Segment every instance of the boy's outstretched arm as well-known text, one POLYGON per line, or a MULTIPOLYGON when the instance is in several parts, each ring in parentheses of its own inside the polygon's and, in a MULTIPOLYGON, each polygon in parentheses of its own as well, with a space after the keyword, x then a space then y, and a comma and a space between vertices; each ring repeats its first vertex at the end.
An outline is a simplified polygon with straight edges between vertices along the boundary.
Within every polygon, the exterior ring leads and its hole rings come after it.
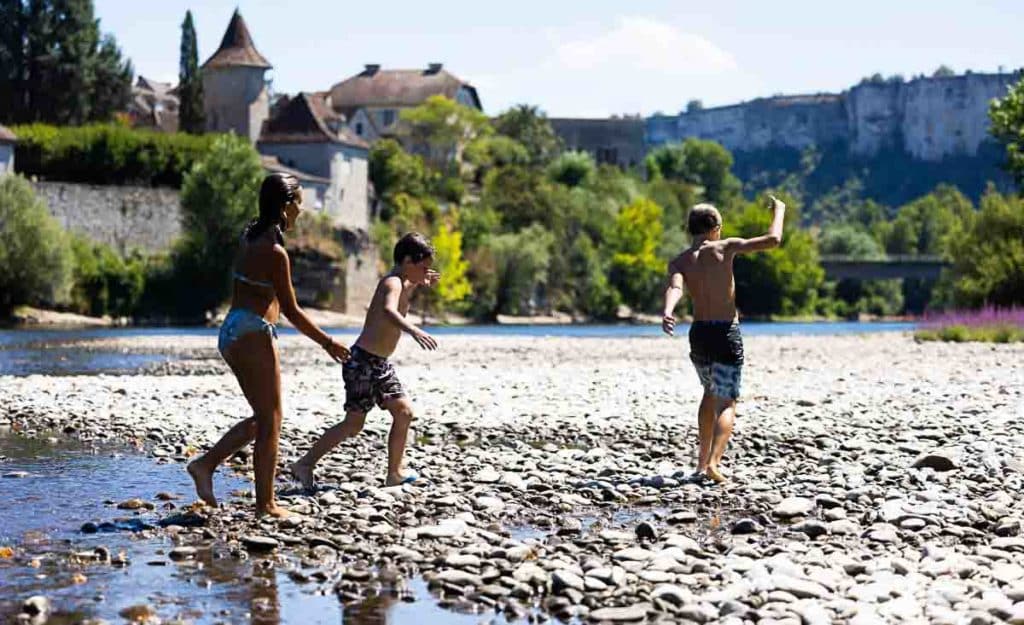
POLYGON ((726 240, 726 247, 727 251, 734 254, 760 251, 775 248, 781 244, 783 231, 785 208, 785 203, 770 195, 770 205, 773 211, 773 220, 768 232, 764 235, 748 239, 738 238, 731 238, 726 240))
POLYGON ((664 302, 662 326, 663 331, 670 336, 674 336, 675 322, 674 311, 677 305, 684 293, 683 289, 684 285, 683 275, 675 266, 674 260, 668 264, 668 272, 669 280, 664 295, 664 302))
POLYGON ((384 289, 384 314, 402 330, 410 334, 413 338, 423 349, 432 350, 437 349, 437 343, 434 338, 407 320, 405 316, 398 309, 402 288, 401 279, 396 276, 391 276, 382 281, 380 288, 384 289))

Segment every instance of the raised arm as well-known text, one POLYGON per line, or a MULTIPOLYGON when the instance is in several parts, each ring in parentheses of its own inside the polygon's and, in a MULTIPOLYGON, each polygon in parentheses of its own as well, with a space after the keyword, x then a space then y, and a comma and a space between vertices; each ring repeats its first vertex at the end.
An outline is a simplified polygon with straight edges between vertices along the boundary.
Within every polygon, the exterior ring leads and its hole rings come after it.
POLYGON ((785 204, 773 196, 769 196, 771 207, 773 211, 773 220, 768 232, 764 235, 747 239, 739 238, 731 238, 726 240, 726 251, 735 254, 761 251, 778 247, 782 242, 785 208, 785 204))
POLYGON ((335 341, 312 321, 298 305, 291 279, 290 270, 290 265, 287 253, 281 245, 275 245, 273 250, 274 260, 274 268, 272 276, 272 281, 282 312, 300 332, 308 337, 328 351, 332 358, 340 362, 348 359, 349 351, 346 347, 335 341))
POLYGON ((409 321, 399 310, 399 306, 402 289, 402 279, 396 276, 391 276, 382 281, 379 288, 384 290, 384 314, 398 327, 412 336, 415 341, 424 349, 433 350, 437 348, 437 343, 435 339, 409 321))
POLYGON ((674 335, 675 323, 674 311, 684 293, 684 281, 683 276, 676 266, 674 260, 668 264, 668 283, 664 295, 664 301, 662 327, 663 331, 670 336, 674 335))

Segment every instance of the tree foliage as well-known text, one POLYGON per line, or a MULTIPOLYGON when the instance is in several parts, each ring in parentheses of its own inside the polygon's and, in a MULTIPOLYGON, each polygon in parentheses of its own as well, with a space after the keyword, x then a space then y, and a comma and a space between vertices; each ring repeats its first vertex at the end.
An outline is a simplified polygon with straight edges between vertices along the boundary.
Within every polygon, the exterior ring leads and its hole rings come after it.
POLYGON ((186 176, 181 190, 182 227, 184 234, 173 253, 174 273, 179 283, 189 284, 191 296, 187 301, 174 302, 181 312, 193 314, 203 313, 224 302, 229 293, 231 268, 243 227, 258 214, 258 193, 264 174, 258 155, 247 140, 231 134, 217 136, 208 155, 196 164, 186 176))
POLYGON ((1013 176, 1019 188, 1024 188, 1024 78, 1011 88, 1005 97, 990 102, 989 115, 991 123, 990 131, 995 138, 1005 145, 1006 153, 1006 166, 1013 176))
POLYGON ((705 199, 716 204, 726 204, 738 196, 741 186, 740 182, 731 172, 733 158, 730 152, 716 142, 694 138, 687 138, 684 142, 667 144, 651 150, 645 158, 645 166, 650 177, 655 180, 659 178, 696 185, 702 187, 705 199))
POLYGON ((512 139, 524 146, 528 153, 531 165, 544 166, 562 152, 564 146, 560 137, 556 134, 547 118, 536 106, 521 104, 503 112, 493 122, 495 132, 512 139))
POLYGON ((569 187, 575 187, 587 182, 596 172, 596 164, 593 158, 587 151, 569 151, 563 153, 553 160, 548 167, 548 175, 554 181, 569 187))
POLYGON ((202 134, 205 130, 205 118, 203 85, 198 60, 198 44, 191 11, 187 10, 182 29, 180 48, 178 96, 179 100, 179 127, 181 131, 193 134, 202 134))
POLYGON ((956 304, 973 308, 985 305, 1004 307, 1024 305, 1024 199, 1019 196, 1007 196, 991 191, 982 198, 980 209, 967 226, 963 235, 950 241, 949 254, 953 261, 951 272, 953 296, 956 304))
POLYGON ((107 121, 126 107, 131 96, 132 68, 130 62, 124 60, 112 35, 102 35, 90 0, 7 0, 0 3, 0 110, 7 123, 45 122, 68 125, 77 125, 92 121, 107 121))
POLYGON ((624 302, 637 310, 650 311, 656 304, 656 294, 659 284, 663 281, 665 262, 657 254, 663 234, 662 218, 663 212, 660 206, 646 198, 640 198, 624 207, 618 214, 610 240, 610 246, 613 251, 611 259, 611 281, 622 295, 624 302))
POLYGON ((457 173, 463 161, 463 153, 467 146, 478 137, 491 132, 487 117, 480 110, 462 105, 442 95, 429 96, 423 104, 401 112, 402 134, 414 151, 423 154, 427 162, 437 171, 447 172, 454 168, 457 173))
POLYGON ((70 285, 73 260, 67 242, 68 238, 57 221, 51 217, 44 202, 36 196, 30 183, 20 175, 0 175, 0 316, 5 316, 16 306, 24 304, 51 305, 65 302, 70 285))

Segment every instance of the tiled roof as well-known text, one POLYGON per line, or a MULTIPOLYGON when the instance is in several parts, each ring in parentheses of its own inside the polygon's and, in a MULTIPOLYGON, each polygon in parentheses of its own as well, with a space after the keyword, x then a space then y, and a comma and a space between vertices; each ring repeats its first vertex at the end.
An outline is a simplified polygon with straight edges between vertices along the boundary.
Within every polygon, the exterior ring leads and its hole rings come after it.
POLYGON ((17 139, 14 133, 7 128, 0 124, 0 143, 15 143, 17 139))
POLYGON ((309 182, 328 185, 331 183, 330 179, 317 176, 286 166, 280 162, 277 157, 269 155, 260 155, 263 168, 267 171, 273 173, 282 173, 294 176, 301 182, 309 182))
POLYGON ((477 108, 481 108, 475 88, 436 65, 426 69, 400 70, 383 70, 371 65, 362 72, 334 85, 330 90, 331 107, 349 116, 357 108, 389 106, 398 107, 419 105, 429 97, 435 95, 442 95, 454 99, 461 88, 468 89, 477 108))
POLYGON ((344 118, 329 109, 321 96, 317 94, 301 93, 278 107, 273 117, 265 122, 258 143, 338 143, 366 149, 370 146, 366 142, 350 133, 344 123, 344 118))
POLYGON ((203 68, 217 68, 239 66, 248 66, 268 69, 272 67, 268 61, 257 51, 245 22, 236 8, 218 50, 203 64, 203 68))

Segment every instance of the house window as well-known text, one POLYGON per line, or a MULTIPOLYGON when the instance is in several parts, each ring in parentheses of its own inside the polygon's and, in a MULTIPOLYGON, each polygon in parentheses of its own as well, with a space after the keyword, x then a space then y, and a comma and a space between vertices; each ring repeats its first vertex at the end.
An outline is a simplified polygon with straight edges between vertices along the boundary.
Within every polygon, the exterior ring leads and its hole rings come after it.
POLYGON ((392 110, 385 110, 381 112, 381 121, 383 126, 389 126, 394 123, 395 119, 395 112, 392 110))
POLYGON ((357 122, 355 126, 355 131, 358 136, 363 136, 363 126, 361 122, 357 122))

